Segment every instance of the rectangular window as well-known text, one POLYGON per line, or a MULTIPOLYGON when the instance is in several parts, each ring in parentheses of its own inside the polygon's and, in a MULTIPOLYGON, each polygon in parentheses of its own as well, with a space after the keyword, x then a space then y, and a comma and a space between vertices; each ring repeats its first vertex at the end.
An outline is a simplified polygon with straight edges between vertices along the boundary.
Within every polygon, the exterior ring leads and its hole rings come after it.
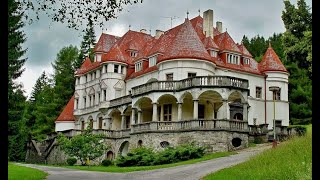
POLYGON ((120 70, 121 74, 125 74, 124 71, 125 67, 124 69, 124 66, 120 66, 121 68, 121 72, 120 70))
POLYGON ((150 57, 149 60, 149 67, 155 66, 156 64, 156 60, 157 56, 152 56, 154 57, 150 57))
POLYGON ((280 127, 282 122, 281 120, 275 120, 275 125, 276 127, 280 127))
POLYGON ((213 57, 217 57, 217 52, 213 50, 210 50, 210 55, 213 57))
POLYGON ((130 52, 130 56, 132 57, 136 57, 137 56, 137 52, 132 52, 134 51, 130 52))
POLYGON ((86 97, 83 97, 84 101, 84 108, 86 108, 86 97))
POLYGON ((102 117, 99 117, 99 129, 102 129, 103 120, 102 117))
POLYGON ((276 100, 281 100, 281 89, 278 90, 280 91, 276 91, 273 95, 273 99, 276 100))
POLYGON ((171 74, 166 74, 166 80, 169 81, 173 81, 173 73, 169 73, 171 74))
POLYGON ((105 72, 103 73, 107 73, 108 72, 107 67, 108 69, 108 65, 105 65, 105 72))
POLYGON ((166 104, 162 107, 164 107, 164 121, 172 121, 172 104, 166 104))
POLYGON ((78 109, 78 99, 75 99, 75 109, 78 109))
POLYGON ((107 90, 105 88, 103 91, 104 95, 103 93, 104 97, 104 101, 107 101, 107 90))
POLYGON ((198 104, 198 118, 200 119, 204 119, 205 110, 205 106, 201 104, 198 104))
POLYGON ((188 78, 191 78, 196 76, 196 73, 188 73, 188 78))
POLYGON ((142 69, 142 62, 137 62, 135 65, 135 72, 141 71, 142 69))
POLYGON ((100 103, 100 91, 98 94, 98 103, 100 103))
POLYGON ((91 107, 92 97, 93 96, 89 96, 89 107, 91 107))
POLYGON ((114 67, 114 73, 118 73, 118 67, 120 66, 115 64, 114 67))
POLYGON ((84 130, 85 128, 85 122, 83 120, 81 123, 81 130, 84 130))
POLYGON ((91 129, 93 129, 93 119, 90 119, 90 124, 89 124, 91 129))
POLYGON ((130 116, 126 116, 126 120, 125 125, 126 129, 130 128, 130 116))
POLYGON ((250 62, 249 58, 244 58, 244 64, 250 64, 250 62))
POLYGON ((94 94, 92 100, 93 102, 92 103, 94 107, 95 104, 95 95, 94 94))
POLYGON ((260 87, 256 87, 256 98, 261 98, 262 88, 260 87))

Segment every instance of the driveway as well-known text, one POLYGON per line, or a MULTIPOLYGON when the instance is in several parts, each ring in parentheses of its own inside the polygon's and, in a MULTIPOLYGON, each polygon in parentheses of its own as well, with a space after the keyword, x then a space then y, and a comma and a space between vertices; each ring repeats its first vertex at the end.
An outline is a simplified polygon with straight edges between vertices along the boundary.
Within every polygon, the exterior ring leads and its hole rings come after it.
POLYGON ((25 164, 15 163, 19 165, 35 168, 48 172, 49 174, 47 177, 48 180, 66 180, 64 179, 73 180, 94 180, 92 179, 98 180, 102 179, 121 180, 173 180, 181 179, 186 180, 197 180, 204 176, 208 174, 243 162, 263 151, 267 149, 271 148, 271 144, 261 144, 254 147, 241 150, 237 151, 238 154, 206 161, 201 162, 194 164, 184 165, 173 167, 154 170, 144 171, 140 171, 125 173, 114 173, 102 172, 86 171, 78 170, 56 167, 52 167, 30 164, 25 164))

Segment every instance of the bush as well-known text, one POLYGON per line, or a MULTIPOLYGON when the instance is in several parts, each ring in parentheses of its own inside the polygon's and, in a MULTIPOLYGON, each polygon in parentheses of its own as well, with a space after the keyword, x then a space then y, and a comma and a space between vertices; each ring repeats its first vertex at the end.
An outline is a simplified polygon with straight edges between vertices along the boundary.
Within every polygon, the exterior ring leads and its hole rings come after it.
POLYGON ((107 159, 103 159, 105 160, 102 160, 101 164, 104 166, 109 166, 113 164, 111 160, 107 159))
POLYGON ((294 130, 298 133, 297 134, 301 136, 301 135, 305 135, 307 130, 305 126, 303 125, 291 125, 286 129, 290 130, 288 129, 296 129, 294 130))
POLYGON ((73 166, 77 161, 77 159, 75 158, 68 158, 66 161, 68 165, 73 166))
POLYGON ((121 156, 116 159, 116 165, 121 167, 136 166, 146 166, 155 165, 168 164, 191 159, 199 158, 203 156, 206 149, 202 147, 198 147, 193 144, 189 144, 187 145, 183 145, 175 147, 168 147, 163 150, 164 151, 157 152, 153 151, 153 149, 142 147, 137 148, 128 153, 127 156, 121 156))
POLYGON ((117 158, 115 162, 117 166, 121 167, 136 166, 144 166, 151 165, 153 160, 154 154, 155 154, 152 148, 140 147, 135 149, 134 149, 125 156, 121 156, 117 158))

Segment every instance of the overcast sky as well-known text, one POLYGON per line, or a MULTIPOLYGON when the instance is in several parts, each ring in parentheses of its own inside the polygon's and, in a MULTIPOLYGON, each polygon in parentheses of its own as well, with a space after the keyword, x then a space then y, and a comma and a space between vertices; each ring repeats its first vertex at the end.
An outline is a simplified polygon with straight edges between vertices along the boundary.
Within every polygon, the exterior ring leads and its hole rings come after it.
MULTIPOLYGON (((214 10, 214 27, 216 21, 222 21, 223 31, 227 30, 235 42, 240 42, 244 34, 250 38, 259 34, 267 38, 274 33, 284 32, 285 28, 281 19, 281 15, 284 5, 282 0, 270 0, 266 1, 248 0, 163 0, 143 0, 144 3, 126 6, 124 11, 118 14, 118 18, 110 21, 105 24, 103 29, 95 26, 96 40, 98 40, 102 32, 111 34, 121 36, 128 31, 130 25, 132 30, 138 31, 143 28, 151 31, 151 35, 154 35, 156 29, 167 30, 171 27, 171 22, 170 17, 174 17, 172 23, 173 27, 183 22, 187 15, 186 11, 189 11, 189 20, 199 15, 199 9, 201 14, 208 9, 214 10)), ((24 84, 25 95, 29 96, 36 81, 43 71, 49 73, 53 73, 51 64, 55 59, 57 54, 62 47, 72 45, 79 47, 82 39, 82 35, 80 31, 68 29, 66 25, 61 23, 53 23, 49 18, 44 15, 36 22, 31 25, 25 25, 24 30, 27 40, 22 46, 28 49, 26 55, 28 59, 25 64, 25 71, 18 80, 24 84)), ((307 4, 311 7, 311 0, 306 0, 307 4)), ((292 3, 296 4, 296 0, 291 0, 292 3)))

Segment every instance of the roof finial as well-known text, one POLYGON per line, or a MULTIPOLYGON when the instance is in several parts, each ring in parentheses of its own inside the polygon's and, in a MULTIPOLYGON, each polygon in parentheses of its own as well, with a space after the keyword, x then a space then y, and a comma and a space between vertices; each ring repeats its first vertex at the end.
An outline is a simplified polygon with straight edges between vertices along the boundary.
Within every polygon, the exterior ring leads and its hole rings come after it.
POLYGON ((200 17, 200 7, 198 10, 199 14, 200 17))
POLYGON ((271 42, 269 40, 269 48, 271 48, 271 42))
POLYGON ((226 27, 226 31, 227 33, 227 29, 226 27))
POLYGON ((187 20, 188 18, 189 11, 187 9, 187 20))
POLYGON ((129 23, 129 31, 131 27, 131 26, 129 23))

